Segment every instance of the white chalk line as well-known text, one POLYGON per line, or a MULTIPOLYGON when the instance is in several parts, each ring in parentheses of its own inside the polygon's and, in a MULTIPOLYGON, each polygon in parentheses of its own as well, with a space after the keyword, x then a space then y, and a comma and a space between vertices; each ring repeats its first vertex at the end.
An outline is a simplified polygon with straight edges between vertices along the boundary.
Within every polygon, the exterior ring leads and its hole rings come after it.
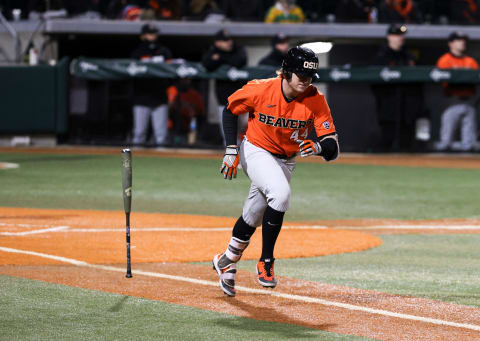
MULTIPOLYGON (((281 228, 287 230, 323 230, 327 229, 366 230, 388 229, 395 230, 395 229, 402 230, 469 230, 473 231, 480 230, 480 225, 385 225, 363 226, 338 226, 332 227, 320 225, 288 225, 281 228)), ((35 225, 0 223, 0 226, 27 227, 45 227, 44 229, 32 230, 19 232, 5 231, 0 233, 0 235, 9 236, 23 236, 35 234, 64 232, 63 233, 75 232, 80 233, 124 232, 126 228, 74 228, 67 226, 35 225)), ((174 227, 132 227, 131 232, 214 232, 231 231, 233 227, 174 227)))
POLYGON ((8 226, 21 227, 25 227, 27 228, 32 227, 49 227, 52 225, 38 224, 32 224, 14 223, 1 223, 0 221, 0 226, 8 226))
MULTIPOLYGON (((98 232, 124 232, 126 228, 72 228, 68 226, 59 226, 57 227, 49 227, 44 229, 15 232, 8 231, 4 232, 0 232, 0 235, 11 236, 22 236, 34 234, 57 232, 79 232, 83 233, 98 232)), ((189 227, 154 227, 136 228, 132 227, 130 232, 169 232, 173 231, 182 232, 208 232, 231 231, 233 227, 213 227, 209 228, 189 227)), ((304 225, 306 226, 284 226, 283 229, 288 229, 303 230, 307 229, 320 230, 326 229, 329 227, 316 225, 312 226, 304 225)))
MULTIPOLYGON (((233 226, 228 227, 168 227, 157 227, 135 228, 131 228, 132 232, 138 231, 147 232, 167 232, 171 231, 184 232, 205 232, 228 231, 232 231, 233 226)), ((67 231, 63 232, 111 232, 124 231, 126 228, 72 228, 67 231)), ((307 229, 322 230, 329 228, 326 226, 309 226, 283 226, 282 229, 303 230, 307 229)))
MULTIPOLYGON (((276 291, 261 289, 257 289, 241 286, 236 286, 237 291, 257 294, 268 295, 289 300, 318 304, 326 306, 331 306, 344 309, 397 318, 408 320, 418 321, 438 325, 454 327, 480 331, 480 326, 471 324, 461 323, 401 313, 397 313, 390 311, 349 304, 311 297, 284 293, 276 291)), ((92 264, 82 261, 74 259, 31 251, 15 249, 0 246, 0 251, 30 255, 59 261, 77 266, 87 267, 106 271, 125 272, 124 268, 92 264)), ((133 275, 139 275, 172 280, 208 286, 218 286, 218 282, 203 280, 192 278, 147 271, 135 270, 133 275)))
POLYGON ((354 229, 363 230, 384 229, 388 229, 421 230, 475 230, 480 230, 480 225, 375 225, 371 226, 335 226, 335 228, 340 229, 354 229))
POLYGON ((69 227, 67 226, 60 226, 56 227, 53 227, 45 229, 35 230, 26 231, 20 232, 1 232, 0 235, 11 236, 21 236, 37 234, 41 234, 51 232, 56 232, 65 231, 69 229, 69 227))

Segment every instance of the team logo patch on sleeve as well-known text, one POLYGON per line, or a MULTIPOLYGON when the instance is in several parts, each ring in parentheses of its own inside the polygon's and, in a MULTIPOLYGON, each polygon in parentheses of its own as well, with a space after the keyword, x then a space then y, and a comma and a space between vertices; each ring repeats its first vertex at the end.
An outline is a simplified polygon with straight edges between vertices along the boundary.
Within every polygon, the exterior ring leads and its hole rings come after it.
POLYGON ((326 121, 324 122, 323 123, 323 127, 327 130, 331 129, 330 128, 330 122, 326 121))

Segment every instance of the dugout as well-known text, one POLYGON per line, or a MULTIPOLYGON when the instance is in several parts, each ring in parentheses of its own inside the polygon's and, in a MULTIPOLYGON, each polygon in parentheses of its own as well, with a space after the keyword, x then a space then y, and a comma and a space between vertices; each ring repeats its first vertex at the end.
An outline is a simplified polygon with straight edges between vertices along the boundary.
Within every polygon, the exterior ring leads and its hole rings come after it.
MULTIPOLYGON (((173 50, 174 58, 183 58, 190 61, 198 61, 209 44, 214 33, 221 27, 227 28, 237 40, 247 48, 250 66, 255 65, 259 58, 269 51, 271 36, 282 31, 291 38, 292 44, 315 41, 330 41, 334 43, 332 50, 321 58, 321 67, 365 67, 373 56, 378 46, 383 42, 387 25, 377 24, 307 24, 271 25, 260 23, 221 23, 185 22, 170 22, 155 22, 162 31, 162 42, 173 50)), ((60 143, 121 144, 131 126, 130 96, 131 90, 126 80, 87 80, 74 76, 70 80, 69 126, 66 133, 57 134, 60 143)), ((137 34, 142 23, 101 20, 91 21, 70 19, 48 20, 41 32, 55 58, 69 57, 73 59, 81 57, 110 59, 127 57, 137 42, 137 34)), ((374 99, 367 82, 346 82, 339 80, 319 85, 326 93, 333 112, 337 127, 342 137, 342 151, 370 151, 379 129, 375 121, 374 99)), ((480 55, 480 27, 468 27, 420 25, 410 25, 406 45, 418 55, 420 65, 433 65, 438 57, 446 51, 446 38, 452 30, 461 30, 470 36, 469 54, 475 56, 480 55)), ((426 108, 431 112, 433 140, 438 131, 439 116, 443 107, 443 99, 440 84, 429 81, 424 84, 426 108)), ((208 80, 198 80, 196 86, 205 94, 205 99, 209 101, 208 80)), ((211 134, 216 133, 212 127, 211 134)))

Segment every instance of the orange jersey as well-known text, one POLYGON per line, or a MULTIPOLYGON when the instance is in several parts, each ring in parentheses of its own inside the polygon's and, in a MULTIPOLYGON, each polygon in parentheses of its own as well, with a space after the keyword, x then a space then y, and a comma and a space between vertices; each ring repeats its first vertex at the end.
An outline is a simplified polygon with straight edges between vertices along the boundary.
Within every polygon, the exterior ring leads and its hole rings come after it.
MULTIPOLYGON (((467 56, 457 57, 450 53, 446 53, 441 56, 437 62, 437 67, 444 69, 478 69, 478 63, 471 57, 467 56)), ((449 96, 453 95, 461 97, 470 97, 474 95, 476 89, 474 84, 452 84, 444 83, 445 94, 449 96)))
POLYGON ((227 109, 237 116, 249 112, 248 126, 246 136, 251 143, 272 153, 290 156, 294 155, 299 149, 298 143, 294 140, 305 140, 314 127, 318 137, 336 132, 330 110, 323 94, 319 93, 316 87, 311 85, 301 94, 292 101, 287 102, 282 91, 282 78, 274 78, 251 81, 231 95, 228 99, 227 109))
POLYGON ((454 69, 458 68, 471 69, 478 69, 478 63, 471 57, 467 56, 457 57, 450 53, 446 53, 441 56, 437 62, 437 67, 444 69, 454 69))

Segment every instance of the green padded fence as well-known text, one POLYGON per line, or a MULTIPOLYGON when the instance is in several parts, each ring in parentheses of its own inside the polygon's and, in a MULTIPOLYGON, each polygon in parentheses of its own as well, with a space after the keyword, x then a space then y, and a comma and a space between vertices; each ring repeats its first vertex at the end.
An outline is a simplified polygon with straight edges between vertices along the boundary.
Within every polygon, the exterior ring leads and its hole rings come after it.
MULTIPOLYGON (((227 80, 245 80, 259 78, 266 78, 275 76, 275 68, 264 66, 250 67, 239 69, 223 66, 214 72, 207 72, 201 64, 188 62, 181 64, 141 62, 136 60, 124 59, 94 59, 80 58, 72 61, 71 71, 74 76, 88 79, 103 80, 113 80, 133 78, 179 78, 184 77, 206 79, 213 78, 227 80)), ((429 66, 415 67, 361 67, 349 68, 335 67, 318 69, 319 81, 332 83, 341 82, 397 83, 414 82, 438 82, 447 81, 453 83, 478 83, 480 79, 480 71, 470 70, 443 70, 429 66)))

